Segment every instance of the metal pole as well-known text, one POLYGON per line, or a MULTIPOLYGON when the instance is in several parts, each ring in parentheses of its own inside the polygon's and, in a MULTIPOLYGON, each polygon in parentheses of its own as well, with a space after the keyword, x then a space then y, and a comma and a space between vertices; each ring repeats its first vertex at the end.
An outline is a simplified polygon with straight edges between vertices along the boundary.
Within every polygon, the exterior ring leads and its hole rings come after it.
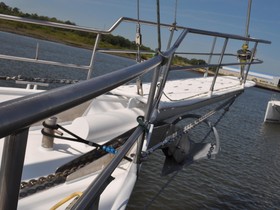
POLYGON ((252 52, 249 64, 247 66, 246 72, 244 78, 244 82, 243 80, 244 85, 245 85, 247 78, 250 68, 251 65, 254 59, 256 53, 258 42, 256 42, 252 51, 252 52))
POLYGON ((93 207, 98 200, 100 195, 105 188, 106 182, 108 180, 115 169, 129 150, 135 143, 138 138, 143 132, 143 128, 140 126, 138 126, 131 136, 128 139, 125 143, 120 149, 113 159, 107 166, 96 178, 89 186, 84 192, 83 194, 71 209, 79 210, 83 210, 94 209, 93 207))
POLYGON ((157 66, 154 72, 153 78, 150 89, 148 97, 147 104, 146 112, 144 118, 145 116, 145 120, 149 120, 150 116, 152 112, 154 101, 155 94, 156 92, 157 85, 160 69, 162 67, 158 66, 157 66))
POLYGON ((251 10, 252 0, 249 0, 248 3, 247 17, 246 26, 245 37, 249 37, 249 30, 250 16, 251 10))
MULTIPOLYGON (((160 66, 157 66, 155 70, 154 69, 154 73, 151 85, 149 92, 147 104, 146 114, 145 112, 144 120, 150 122, 151 118, 151 114, 153 110, 153 105, 155 100, 155 96, 158 79, 159 74, 160 70, 160 66)), ((137 143, 137 150, 136 154, 137 154, 135 161, 136 164, 140 164, 141 162, 140 158, 143 146, 145 134, 144 133, 138 138, 137 143)))
MULTIPOLYGON (((211 52, 208 59, 208 64, 210 64, 213 54, 216 43, 217 37, 214 37, 213 44, 212 45, 211 52)), ((207 67, 206 70, 205 74, 204 72, 204 77, 207 77, 208 75, 209 67, 207 67)))
POLYGON ((4 146, 3 150, 1 166, 0 177, 0 209, 3 210, 10 209, 8 210, 13 210, 17 209, 18 200, 18 196, 20 188, 21 179, 24 161, 28 134, 28 128, 26 128, 17 133, 15 133, 5 138, 4 146))
POLYGON ((39 43, 37 41, 36 50, 35 60, 38 60, 39 56, 39 43))
POLYGON ((174 17, 174 21, 171 28, 170 29, 171 32, 167 46, 167 50, 170 48, 174 33, 174 32, 176 29, 177 21, 176 23, 177 19, 176 20, 177 12, 177 0, 176 0, 175 5, 174 17))
MULTIPOLYGON (((149 60, 136 65, 130 66, 117 71, 84 81, 67 86, 63 86, 58 88, 14 99, 0 103, 0 138, 7 136, 19 129, 30 126, 34 123, 54 115, 71 108, 105 93, 137 77, 144 73, 146 73, 153 69, 163 61, 163 57, 162 55, 158 55, 149 60)), ((168 56, 172 51, 163 55, 168 56)))
POLYGON ((99 32, 96 37, 95 43, 92 53, 91 61, 90 62, 89 69, 87 77, 87 80, 90 79, 93 71, 93 67, 95 58, 96 52, 100 39, 101 34, 99 32))
POLYGON ((170 34, 169 40, 167 46, 167 50, 170 48, 172 41, 174 33, 174 32, 176 29, 176 23, 173 23, 173 27, 169 30, 171 31, 170 34))
POLYGON ((214 89, 214 87, 216 80, 216 79, 219 73, 219 69, 220 69, 224 54, 225 54, 226 47, 228 42, 228 38, 226 38, 224 42, 223 48, 221 54, 220 58, 219 59, 218 65, 216 70, 215 75, 213 79, 212 84, 210 90, 210 94, 211 96, 214 89))
POLYGON ((161 28, 160 23, 160 4, 159 0, 157 0, 157 34, 158 38, 157 36, 158 40, 158 50, 160 53, 161 49, 161 35, 160 26, 161 28))

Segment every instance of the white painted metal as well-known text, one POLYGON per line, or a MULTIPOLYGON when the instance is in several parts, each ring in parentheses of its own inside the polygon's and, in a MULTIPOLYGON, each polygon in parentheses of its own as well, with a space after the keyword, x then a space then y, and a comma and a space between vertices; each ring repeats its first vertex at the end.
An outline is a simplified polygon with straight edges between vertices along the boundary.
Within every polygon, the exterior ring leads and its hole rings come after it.
POLYGON ((280 101, 274 100, 272 100, 268 102, 266 111, 264 119, 264 122, 279 123, 280 123, 280 101))

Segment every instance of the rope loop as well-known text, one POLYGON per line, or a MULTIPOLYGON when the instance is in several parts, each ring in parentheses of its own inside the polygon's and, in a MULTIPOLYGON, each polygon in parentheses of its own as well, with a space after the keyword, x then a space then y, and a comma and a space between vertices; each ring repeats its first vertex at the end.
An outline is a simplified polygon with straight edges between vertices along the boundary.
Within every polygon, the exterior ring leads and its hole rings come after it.
POLYGON ((45 128, 46 128, 54 130, 57 130, 59 128, 58 124, 52 125, 47 124, 44 120, 42 124, 45 128))

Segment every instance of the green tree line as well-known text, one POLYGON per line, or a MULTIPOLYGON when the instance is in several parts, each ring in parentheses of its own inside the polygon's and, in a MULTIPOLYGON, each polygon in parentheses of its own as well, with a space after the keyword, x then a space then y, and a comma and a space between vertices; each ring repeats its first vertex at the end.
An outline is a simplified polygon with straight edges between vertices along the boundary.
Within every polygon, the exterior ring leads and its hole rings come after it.
MULTIPOLYGON (((91 33, 76 31, 71 31, 64 29, 53 28, 49 27, 23 23, 1 20, 0 25, 2 30, 23 34, 32 35, 40 38, 47 35, 47 39, 61 41, 71 44, 85 47, 86 46, 91 47, 95 41, 96 35, 91 33)), ((0 13, 3 14, 16 16, 44 21, 48 21, 66 24, 75 25, 75 23, 68 20, 66 21, 61 21, 54 17, 41 16, 35 13, 30 14, 28 13, 24 13, 18 8, 14 8, 10 7, 3 2, 0 2, 0 13)), ((116 36, 110 34, 101 36, 100 47, 111 48, 134 49, 137 49, 137 45, 129 40, 121 36, 116 36)), ((142 50, 152 50, 144 46, 141 47, 142 50)))

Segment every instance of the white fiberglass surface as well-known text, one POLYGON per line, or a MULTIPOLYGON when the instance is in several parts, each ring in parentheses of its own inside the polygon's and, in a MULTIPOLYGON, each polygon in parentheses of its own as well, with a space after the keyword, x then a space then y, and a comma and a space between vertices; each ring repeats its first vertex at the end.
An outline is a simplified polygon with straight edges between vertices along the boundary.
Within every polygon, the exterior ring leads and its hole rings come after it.
MULTIPOLYGON (((208 95, 212 83, 213 77, 204 77, 202 78, 196 78, 176 80, 172 80, 167 82, 164 89, 164 93, 161 99, 162 102, 166 102, 182 100, 191 100, 197 98, 204 97, 208 95)), ((240 85, 240 80, 237 78, 228 76, 217 77, 217 79, 214 88, 213 95, 220 95, 232 92, 238 90, 243 89, 243 85, 240 85)), ((143 102, 147 101, 150 85, 148 84, 143 84, 143 89, 144 95, 142 96, 137 95, 135 85, 122 86, 110 92, 117 94, 121 94, 131 96, 135 96, 139 100, 143 102)), ((247 81, 245 87, 249 87, 254 86, 254 82, 247 81)))

